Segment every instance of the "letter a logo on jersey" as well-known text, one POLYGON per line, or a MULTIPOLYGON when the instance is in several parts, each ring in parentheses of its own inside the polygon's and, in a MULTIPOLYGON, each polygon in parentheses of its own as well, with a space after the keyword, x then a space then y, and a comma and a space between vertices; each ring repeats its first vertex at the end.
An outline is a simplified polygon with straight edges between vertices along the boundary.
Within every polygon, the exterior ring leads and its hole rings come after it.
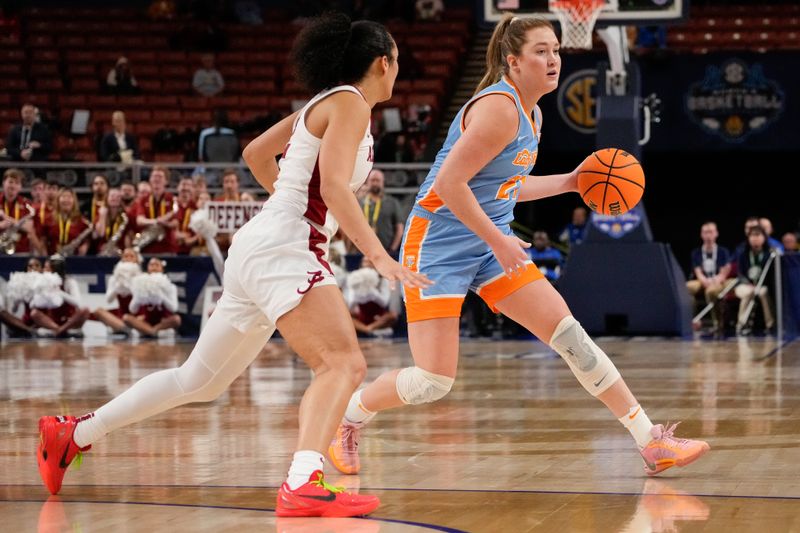
POLYGON ((516 166, 526 167, 526 168, 532 164, 533 158, 530 151, 525 149, 519 152, 518 152, 512 164, 516 166))

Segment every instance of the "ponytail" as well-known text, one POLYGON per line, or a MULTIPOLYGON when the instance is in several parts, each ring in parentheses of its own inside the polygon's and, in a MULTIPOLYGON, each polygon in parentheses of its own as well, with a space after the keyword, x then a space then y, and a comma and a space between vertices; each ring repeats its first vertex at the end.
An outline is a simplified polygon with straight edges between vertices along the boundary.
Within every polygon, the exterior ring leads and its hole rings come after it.
POLYGON ((498 23, 494 30, 488 45, 486 53, 486 72, 477 87, 475 92, 476 94, 492 84, 497 83, 504 72, 506 67, 506 62, 503 50, 502 42, 514 17, 511 13, 506 13, 498 23))
POLYGON ((497 24, 488 45, 486 55, 486 72, 475 90, 476 94, 491 85, 498 82, 502 76, 508 72, 508 65, 506 59, 508 55, 519 55, 526 41, 526 31, 541 27, 549 28, 555 33, 554 27, 548 20, 538 17, 517 17, 507 12, 497 24))

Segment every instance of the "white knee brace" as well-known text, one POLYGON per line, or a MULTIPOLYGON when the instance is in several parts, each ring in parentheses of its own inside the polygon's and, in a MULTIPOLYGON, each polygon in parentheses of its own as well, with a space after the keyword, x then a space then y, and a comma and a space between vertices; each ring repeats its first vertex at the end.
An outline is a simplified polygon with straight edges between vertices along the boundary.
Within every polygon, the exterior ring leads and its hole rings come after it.
POLYGON ((449 377, 432 373, 415 366, 402 369, 397 376, 396 385, 396 389, 399 397, 406 404, 418 404, 434 402, 445 396, 450 390, 455 380, 449 377))
POLYGON ((621 377, 617 369, 607 356, 591 339, 575 318, 571 315, 562 319, 555 330, 549 344, 567 363, 583 387, 593 396, 597 396, 606 390, 621 377))

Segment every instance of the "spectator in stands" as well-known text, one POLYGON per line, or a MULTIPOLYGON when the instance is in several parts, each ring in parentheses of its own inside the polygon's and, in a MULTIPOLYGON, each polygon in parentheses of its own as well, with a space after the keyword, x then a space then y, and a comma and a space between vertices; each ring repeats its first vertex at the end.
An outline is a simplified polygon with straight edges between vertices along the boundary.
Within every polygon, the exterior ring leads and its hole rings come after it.
POLYGON ((137 140, 135 136, 126 131, 127 127, 124 113, 121 111, 114 111, 112 115, 112 131, 105 134, 101 140, 100 151, 100 160, 127 163, 131 163, 135 160, 140 159, 137 140))
POLYGON ((108 192, 105 204, 99 207, 96 219, 93 223, 94 230, 92 236, 92 243, 91 247, 92 253, 115 257, 120 255, 125 245, 125 234, 130 230, 130 220, 122 203, 121 193, 120 189, 112 188, 108 192))
POLYGON ((80 290, 76 281, 66 276, 64 258, 56 254, 44 262, 44 273, 50 273, 58 275, 49 283, 37 284, 37 293, 32 300, 31 309, 31 318, 36 325, 58 337, 75 336, 82 336, 79 330, 89 317, 90 313, 88 309, 81 306, 81 299, 80 290))
POLYGON ((737 324, 737 334, 749 334, 750 330, 747 324, 748 318, 746 312, 752 299, 757 296, 761 303, 766 330, 772 329, 774 322, 774 316, 772 311, 767 283, 763 284, 757 292, 756 285, 761 277, 772 250, 768 245, 766 231, 758 224, 749 230, 747 237, 747 244, 738 259, 738 275, 739 283, 735 289, 736 296, 740 299, 739 314, 737 324))
POLYGON ((721 292, 736 281, 727 279, 731 271, 731 255, 728 249, 717 244, 718 232, 716 223, 710 221, 702 224, 700 234, 702 241, 701 247, 695 248, 691 254, 691 268, 690 278, 686 283, 686 287, 693 299, 703 295, 706 304, 713 303, 712 314, 713 323, 715 332, 720 333, 723 326, 721 304, 718 299, 721 292))
POLYGON ((568 247, 575 245, 581 244, 585 238, 587 226, 588 212, 585 207, 579 206, 573 210, 571 222, 559 233, 559 242, 568 247))
POLYGON ((239 176, 236 170, 232 168, 223 170, 223 189, 222 194, 214 199, 216 201, 241 201, 241 196, 239 188, 239 176))
MULTIPOLYGON (((173 254, 177 252, 177 244, 175 240, 175 229, 179 226, 175 216, 178 206, 172 194, 166 190, 167 178, 169 171, 166 167, 156 166, 151 171, 149 179, 151 194, 146 198, 138 201, 135 208, 136 218, 136 224, 139 229, 140 236, 151 242, 137 250, 144 254, 173 254)), ((138 243, 134 243, 135 248, 138 243)))
POLYGON ((121 255, 120 261, 115 265, 112 275, 108 278, 105 295, 108 303, 117 302, 117 307, 113 309, 97 308, 90 318, 101 322, 112 329, 114 333, 128 334, 129 329, 123 321, 123 316, 129 313, 129 306, 132 298, 131 289, 133 278, 141 273, 140 263, 142 258, 131 248, 126 248, 121 255))
POLYGON ((128 59, 124 56, 118 58, 115 67, 110 70, 106 79, 106 87, 107 91, 113 94, 136 94, 140 92, 137 81, 131 71, 128 59))
POLYGON ((773 231, 773 227, 772 223, 770 219, 766 217, 759 217, 759 225, 764 229, 767 236, 767 240, 768 246, 778 251, 780 254, 784 254, 784 248, 781 242, 777 240, 772 237, 773 231))
POLYGON ((71 188, 61 188, 57 197, 57 209, 49 224, 43 228, 43 233, 46 243, 47 254, 51 255, 61 253, 65 247, 75 248, 71 255, 86 255, 89 247, 89 234, 83 232, 91 225, 80 213, 77 196, 71 188))
POLYGON ((417 20, 422 21, 441 21, 444 10, 444 4, 442 0, 416 0, 415 5, 417 20))
POLYGON ((194 182, 191 178, 185 177, 180 180, 177 190, 178 194, 177 200, 178 204, 178 210, 176 214, 176 219, 179 225, 176 230, 176 239, 178 247, 177 253, 181 255, 188 255, 193 247, 197 244, 200 237, 193 231, 189 227, 192 213, 197 210, 197 206, 194 200, 194 193, 195 191, 194 182))
POLYGON ((782 237, 781 242, 784 248, 786 254, 798 253, 798 238, 796 233, 790 232, 786 232, 782 237))
POLYGON ((178 307, 177 287, 164 275, 164 261, 153 256, 148 262, 146 274, 141 274, 135 277, 131 285, 132 298, 129 307, 129 313, 123 316, 123 320, 126 325, 136 330, 143 336, 147 338, 155 338, 160 330, 177 329, 181 323, 181 317, 176 314, 178 307))
POLYGON ((195 203, 199 202, 199 196, 204 193, 208 194, 207 182, 205 176, 201 173, 196 173, 192 175, 192 179, 194 183, 194 187, 195 203))
POLYGON ((224 87, 224 79, 221 73, 215 67, 215 59, 213 54, 204 54, 201 59, 202 66, 195 71, 193 77, 192 86, 201 96, 212 97, 223 91, 224 87))
POLYGON ((10 168, 5 170, 3 175, 2 194, 0 194, 0 205, 2 205, 2 212, 0 212, 0 233, 10 230, 16 240, 13 244, 13 252, 9 248, 0 251, 1 253, 27 254, 32 252, 39 253, 43 252, 43 246, 38 237, 34 219, 35 211, 29 200, 21 195, 22 182, 25 173, 18 169, 10 168))
MULTIPOLYGON (((221 195, 214 198, 214 201, 241 201, 241 195, 239 189, 239 176, 235 169, 230 168, 223 171, 223 191, 221 195)), ((222 253, 226 253, 231 243, 232 234, 218 233, 216 237, 216 241, 222 253)))
POLYGON ((198 209, 203 209, 206 205, 208 203, 212 201, 210 194, 206 191, 197 194, 197 198, 196 202, 198 209))
POLYGON ((98 173, 94 175, 91 185, 92 196, 83 206, 81 210, 82 214, 92 225, 96 224, 100 215, 100 209, 106 205, 109 188, 109 183, 106 176, 98 173))
POLYGON ((391 334, 391 330, 385 331, 397 322, 397 314, 388 309, 391 293, 388 281, 380 276, 368 259, 364 258, 360 269, 352 272, 348 275, 345 284, 344 297, 350 311, 353 323, 357 333, 361 336, 372 337, 379 333, 391 334))
POLYGON ((536 231, 533 235, 533 246, 527 249, 528 254, 539 269, 551 283, 555 283, 560 276, 561 269, 563 265, 563 257, 561 252, 551 246, 549 237, 545 231, 536 231))
POLYGON ((759 217, 751 216, 745 220, 744 230, 745 240, 738 245, 737 246, 734 251, 734 255, 733 260, 737 261, 745 249, 748 245, 747 237, 749 233, 752 228, 760 226, 759 217))
MULTIPOLYGON (((56 211, 58 194, 60 187, 57 181, 51 179, 47 181, 45 185, 44 198, 42 202, 34 204, 34 208, 36 211, 36 216, 34 220, 34 224, 37 235, 44 235, 43 229, 46 225, 51 224, 56 211)), ((44 247, 42 247, 41 252, 44 253, 44 247)))
POLYGON ((43 179, 39 178, 34 178, 31 182, 30 186, 31 192, 31 202, 35 205, 37 205, 45 202, 46 192, 46 183, 43 179))
POLYGON ((123 180, 120 186, 121 198, 123 207, 127 210, 132 207, 136 199, 137 190, 132 181, 128 180, 123 180))
POLYGON ((243 191, 240 196, 240 201, 245 202, 254 202, 258 201, 258 197, 257 193, 249 191, 243 191))
POLYGON ((368 189, 366 194, 360 203, 367 221, 376 233, 381 243, 390 255, 396 259, 403 234, 405 219, 399 202, 393 197, 385 194, 384 185, 384 172, 374 169, 369 173, 366 183, 368 189))
POLYGON ((9 157, 14 161, 46 161, 52 149, 52 139, 50 129, 38 120, 36 107, 29 103, 25 103, 22 107, 20 113, 22 122, 13 126, 9 131, 6 142, 6 147, 9 157))
POLYGON ((198 156, 200 161, 209 162, 229 163, 238 161, 241 152, 240 143, 235 131, 228 127, 228 119, 226 110, 219 109, 214 112, 214 126, 202 130, 198 138, 198 156))

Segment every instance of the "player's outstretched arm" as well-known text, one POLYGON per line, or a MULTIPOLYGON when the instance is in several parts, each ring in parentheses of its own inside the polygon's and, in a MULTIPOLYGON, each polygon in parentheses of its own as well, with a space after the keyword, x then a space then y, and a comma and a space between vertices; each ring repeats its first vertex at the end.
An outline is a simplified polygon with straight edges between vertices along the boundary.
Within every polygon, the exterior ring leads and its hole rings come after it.
POLYGON ((571 192, 577 192, 577 168, 570 173, 541 176, 529 176, 521 186, 519 196, 517 200, 519 202, 531 201, 571 192))

